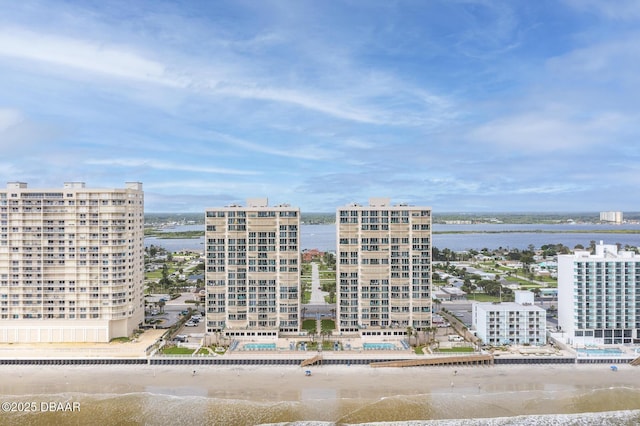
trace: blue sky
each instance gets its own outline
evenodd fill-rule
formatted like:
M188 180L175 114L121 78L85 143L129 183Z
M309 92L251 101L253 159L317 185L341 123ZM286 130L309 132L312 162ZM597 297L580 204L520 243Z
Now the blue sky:
M122 187L125 181L142 181L147 212L193 212L267 196L272 204L288 203L310 212L330 212L349 202L366 203L370 197L389 197L395 202L431 206L435 212L467 212L640 210L636 194L640 183L640 95L640 2L623 0L393 1L389 0L311 1L62 1L2 0L0 22L0 181L26 181L32 187L58 187L68 181L83 181L92 187Z

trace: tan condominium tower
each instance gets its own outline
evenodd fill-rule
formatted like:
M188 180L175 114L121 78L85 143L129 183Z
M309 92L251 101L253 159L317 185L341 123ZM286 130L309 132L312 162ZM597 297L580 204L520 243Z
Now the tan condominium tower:
M144 198L141 183L133 182L120 189L89 189L81 182L65 183L62 188L29 188L25 182L9 182L5 190L0 190L0 342L106 342L115 337L131 336L144 319L143 287L144 279Z
M408 327L421 332L431 326L431 210L427 207L416 207L403 204L391 205L388 198L371 198L368 206L353 204L338 208L336 217L337 231L338 328L340 333L358 333L362 336L384 336L401 338L406 335Z
M211 208L206 211L206 239L207 332L212 333L221 333L230 338L262 336L277 337L280 332L299 332L300 252L300 210L287 205L269 206L266 198L247 199L247 206L233 205L222 208Z

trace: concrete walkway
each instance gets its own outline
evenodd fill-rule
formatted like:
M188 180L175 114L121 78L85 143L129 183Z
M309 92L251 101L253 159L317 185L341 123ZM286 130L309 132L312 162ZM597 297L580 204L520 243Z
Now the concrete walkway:
M314 262L311 263L312 269L311 279L312 291L309 305L327 305L327 302L325 300L325 296L328 292L324 292L320 289L321 285L318 264ZM321 333L321 321L318 316L316 324L317 329L316 330L318 337Z
M321 287L320 281L319 268L317 263L313 262L311 264L312 268L311 281L312 291L310 300L309 304L317 305L321 305L326 304L325 297L326 292L321 291L320 287Z

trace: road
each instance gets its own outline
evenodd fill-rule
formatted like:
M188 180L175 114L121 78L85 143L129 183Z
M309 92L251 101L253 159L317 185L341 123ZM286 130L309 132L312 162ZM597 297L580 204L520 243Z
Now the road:
M328 293L322 291L321 287L318 263L312 262L311 264L312 268L311 281L312 290L309 304L316 305L321 305L326 304L325 297Z
M312 268L311 281L311 285L312 289L310 301L308 304L303 305L305 318L314 318L331 317L333 313L332 312L333 309L335 313L335 304L330 304L325 301L325 297L329 293L321 291L321 284L318 264L314 262L311 263Z

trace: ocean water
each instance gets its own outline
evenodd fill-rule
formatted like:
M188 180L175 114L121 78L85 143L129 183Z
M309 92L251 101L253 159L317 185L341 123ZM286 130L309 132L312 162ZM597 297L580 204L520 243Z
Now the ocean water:
M324 424L447 425L532 425L640 425L640 394L637 389L617 388L568 392L535 392L528 394L468 394L448 393L392 396L378 399L365 399L354 396L339 396L332 390L311 388L302 392L298 400L277 402L236 399L222 399L196 395L171 395L154 392L119 394L97 394L71 393L44 395L2 396L4 404L30 401L48 406L51 402L77 404L80 408L76 411L49 411L40 409L30 412L3 412L0 418L0 425L28 425L41 426L74 424L129 425L164 425L173 424L196 425L243 425L288 424L301 425Z

